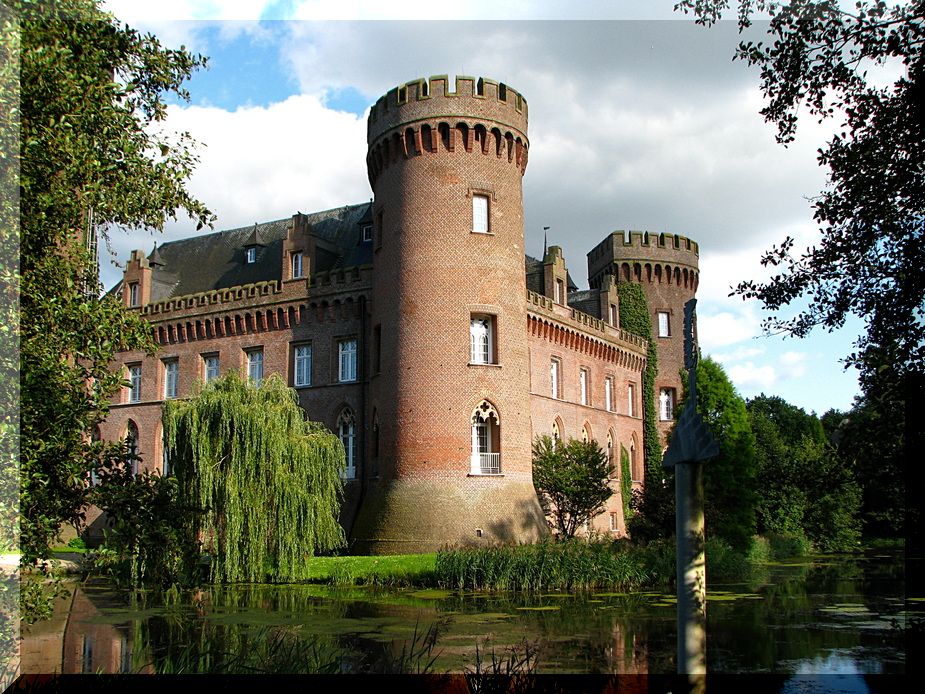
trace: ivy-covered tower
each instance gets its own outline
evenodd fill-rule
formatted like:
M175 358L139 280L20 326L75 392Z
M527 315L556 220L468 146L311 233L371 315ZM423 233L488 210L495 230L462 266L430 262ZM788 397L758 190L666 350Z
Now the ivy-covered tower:
M658 358L658 372L655 379L654 392L658 425L663 447L667 445L667 435L673 423L675 406L683 390L680 372L684 365L683 340L684 304L695 295L699 279L699 248L697 243L683 236L634 231L615 231L588 253L588 271L589 283L592 288L607 287L610 275L620 282L625 281L639 283L645 295L652 321L652 339L656 342Z
M386 553L434 550L446 544L537 540L546 528L532 483L529 349L523 333L526 322L522 180L528 159L527 102L516 90L491 80L458 77L453 91L445 76L410 82L389 91L372 108L368 122L368 173L373 192L373 297L370 326L370 383L367 413L372 430L366 447L370 474L353 534L355 552Z

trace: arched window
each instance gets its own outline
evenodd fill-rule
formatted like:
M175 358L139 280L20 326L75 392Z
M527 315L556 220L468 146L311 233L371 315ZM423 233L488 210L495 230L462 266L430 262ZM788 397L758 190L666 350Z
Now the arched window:
M472 452L471 457L470 474L476 475L501 474L500 457L500 434L499 417L493 405L484 399L473 412L471 423Z
M633 481L641 481L642 477L642 472L638 460L636 440L634 435L633 440L630 444L630 448L629 453L630 453L631 475Z
M614 439L612 430L607 432L606 442L608 460L612 468L614 465Z
M582 428L582 440L584 443L588 443L593 439L590 428L590 426L586 421Z
M552 423L552 439L557 446L561 441L561 426L558 418Z
M356 475L356 431L355 418L352 412L349 408L345 408L341 413L338 418L337 424L338 428L338 435L344 447L345 452L346 468L341 475L345 479L355 479Z
M137 426L133 420L129 420L126 427L125 444L127 452L129 464L131 465L131 469L133 476L139 473L139 462L138 451L139 435Z

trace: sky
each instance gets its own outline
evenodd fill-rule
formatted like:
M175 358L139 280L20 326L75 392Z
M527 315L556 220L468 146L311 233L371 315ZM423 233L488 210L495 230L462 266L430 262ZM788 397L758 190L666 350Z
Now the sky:
M698 333L702 352L721 362L741 396L775 395L815 413L849 408L858 392L856 372L841 365L863 324L855 319L834 334L818 331L805 340L764 335L760 305L727 295L740 281L770 277L759 261L763 252L792 235L800 249L817 242L819 232L812 219L811 198L824 189L827 177L815 158L837 123L800 118L797 140L786 147L775 142L776 127L764 122L757 70L731 58L740 36L731 20L707 29L672 11L672 3L577 0L558 2L383 3L364 0L166 1L150 6L130 0L107 0L104 7L135 28L153 32L168 47L181 47L209 56L209 66L189 80L190 103L171 101L167 127L190 133L199 143L199 163L188 188L217 215L215 231L368 201L372 196L366 173L366 116L370 105L389 89L411 80L441 74L482 76L509 84L525 96L529 105L530 160L524 179L526 252L541 257L546 226L549 244L562 246L572 279L587 288L586 253L615 229L681 234L699 242ZM117 282L130 250L196 234L194 224L182 218L159 231L112 232L113 258L101 258L102 280L107 289Z

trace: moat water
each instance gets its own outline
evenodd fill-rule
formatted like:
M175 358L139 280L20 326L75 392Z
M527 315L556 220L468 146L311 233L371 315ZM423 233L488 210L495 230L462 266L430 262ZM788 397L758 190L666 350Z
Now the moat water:
M490 667L492 658L524 668L525 658L538 673L675 673L676 616L673 594L655 591L628 594L615 592L518 594L481 593L412 589L338 588L314 585L256 585L213 588L170 596L166 601L128 595L104 584L75 585L57 635L42 623L24 631L23 672L104 673L332 672L391 671L469 672ZM904 631L925 616L925 586L906 596L905 569L909 561L897 552L870 552L858 557L817 557L762 565L741 582L708 584L707 659L709 673L837 674L846 677L847 691L867 692L863 674L904 674L906 666ZM428 649L422 635L435 628L437 641Z

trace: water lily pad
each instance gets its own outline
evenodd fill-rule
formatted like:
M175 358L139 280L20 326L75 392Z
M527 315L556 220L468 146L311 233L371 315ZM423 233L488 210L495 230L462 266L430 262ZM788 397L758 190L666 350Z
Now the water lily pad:
M419 590L411 592L410 595L417 598L430 599L445 599L452 596L453 592L448 590L432 589L426 589L424 590Z
M519 607L515 609L523 611L557 611L561 609L559 606L536 606L532 607Z

